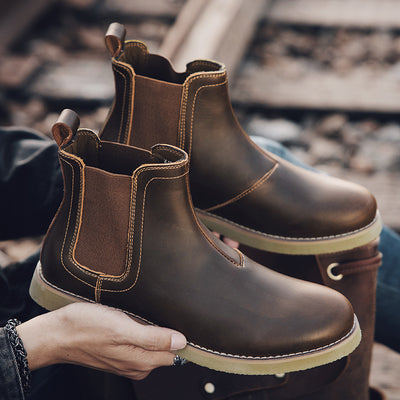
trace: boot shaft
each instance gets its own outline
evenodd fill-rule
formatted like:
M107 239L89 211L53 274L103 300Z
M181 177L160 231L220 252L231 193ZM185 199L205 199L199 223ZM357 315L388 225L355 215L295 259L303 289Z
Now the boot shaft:
M252 143L239 124L233 111L229 97L227 75L223 64L206 60L197 60L189 63L184 73L175 72L168 60L158 55L151 54L143 43L138 41L126 41L124 47L124 51L112 58L112 66L114 74L116 93L113 106L101 133L103 139L127 144L148 149L158 143L167 143L183 149L188 153L191 166L190 171L191 194L197 207L211 210L236 200L237 195L244 192L249 186L263 178L266 173L272 172L277 163ZM218 174L214 171L230 171L229 176ZM238 165L236 169L231 168L232 160ZM214 196L208 196L211 189ZM251 162L252 168L246 168ZM203 166L206 159L207 167Z
M137 267L137 261L134 255L134 248L141 240L141 233L144 228L143 216L150 204L152 209L152 213L166 216L157 223L157 230L169 229L170 222L178 217L190 225L193 221L193 213L190 207L190 198L187 187L187 155L179 149L161 145L155 146L149 151L100 141L96 134L88 130L74 131L61 122L55 128L53 133L60 146L59 157L64 180L64 197L59 209L46 236L41 257L45 272L56 282L64 280L63 276L66 271L76 277L75 281L66 281L80 286L84 282L84 294L96 301L96 289L101 278L108 277L111 281L117 279L120 288L134 280ZM47 268L55 263L64 265L64 270ZM160 187L155 182L169 182Z

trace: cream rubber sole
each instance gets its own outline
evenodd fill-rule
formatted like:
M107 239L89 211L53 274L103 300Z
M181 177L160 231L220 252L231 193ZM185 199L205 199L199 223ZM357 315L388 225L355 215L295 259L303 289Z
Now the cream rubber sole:
M308 369L333 362L348 355L357 347L361 340L361 332L357 318L354 315L354 324L352 330L338 341L320 348L298 353L267 357L249 357L220 353L210 350L189 342L185 348L176 352L180 356L199 365L216 370L235 374L254 375L266 375L279 374ZM34 273L30 287L30 294L33 300L46 309L51 311L72 303L81 301L92 302L84 298L62 290L47 282L42 275L40 261ZM153 325L152 323L138 316L122 310L124 312L140 323Z
M196 208L196 213L198 217L208 228L242 244L259 249L276 253L296 255L311 255L331 253L348 250L364 245L377 238L382 230L382 222L379 212L370 224L361 229L343 234L324 237L312 238L294 238L271 235L248 228L221 217Z

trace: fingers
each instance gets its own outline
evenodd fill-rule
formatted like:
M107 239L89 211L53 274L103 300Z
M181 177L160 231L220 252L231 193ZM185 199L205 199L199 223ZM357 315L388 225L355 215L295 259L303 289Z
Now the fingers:
M136 323L135 329L130 330L130 337L131 343L141 347L146 350L153 351L173 351L184 348L186 345L186 338L181 333L165 328L143 325Z
M175 355L169 352L163 351L159 352L155 351L151 351L135 348L133 349L126 349L123 356L125 359L122 365L121 364L112 372L128 377L128 378L138 380L143 379L153 370L159 367L168 366L172 366L173 364Z
M239 243L233 240L226 237L223 237L223 242L224 242L231 247L236 248L240 247L239 246Z

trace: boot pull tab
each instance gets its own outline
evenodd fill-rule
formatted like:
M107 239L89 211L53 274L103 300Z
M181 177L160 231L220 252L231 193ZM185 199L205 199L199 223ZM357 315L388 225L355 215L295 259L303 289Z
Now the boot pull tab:
M105 42L106 46L110 53L111 57L118 57L123 49L126 33L126 29L124 25L115 22L110 24L105 36Z
M55 140L58 146L61 147L69 143L78 130L80 124L80 120L78 115L72 110L68 109L64 109L61 113L58 119L52 128L52 133Z

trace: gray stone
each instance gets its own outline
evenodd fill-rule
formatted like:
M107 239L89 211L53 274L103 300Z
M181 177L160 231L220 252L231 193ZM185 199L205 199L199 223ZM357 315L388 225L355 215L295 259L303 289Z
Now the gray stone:
M121 0L105 0L104 7L104 12L109 14L120 15L124 17L131 16L137 17L138 15L152 17L156 16L161 17L176 17L184 3L184 0L137 0L133 1Z
M392 171L398 170L400 166L400 145L393 145L393 143L382 142L375 140L367 139L362 142L357 152L356 156L363 158L369 161L373 166L374 171L383 171L387 170Z
M365 132L358 127L353 124L347 123L341 128L340 135L341 140L345 145L349 146L358 147L359 144L366 136Z
M343 114L333 114L326 117L320 121L316 128L317 132L322 135L328 137L333 137L337 136L342 128L343 128L347 121L347 117Z
M247 126L247 132L252 135L260 136L283 143L287 143L299 141L300 137L301 130L300 126L290 121L283 119L267 119L260 117L253 117L250 121Z
M346 155L344 150L342 146L337 142L320 137L321 138L316 138L312 141L311 146L309 153L313 160L313 165L318 164L333 163L341 165L346 162Z
M374 135L377 140L392 143L400 143L400 127L398 124L393 123L384 125L380 128L375 131Z
M114 95L114 86L110 63L108 60L80 59L72 59L60 65L52 66L48 66L44 72L38 76L30 88L30 92L51 100L71 100L83 102L98 101L103 102L110 101Z

